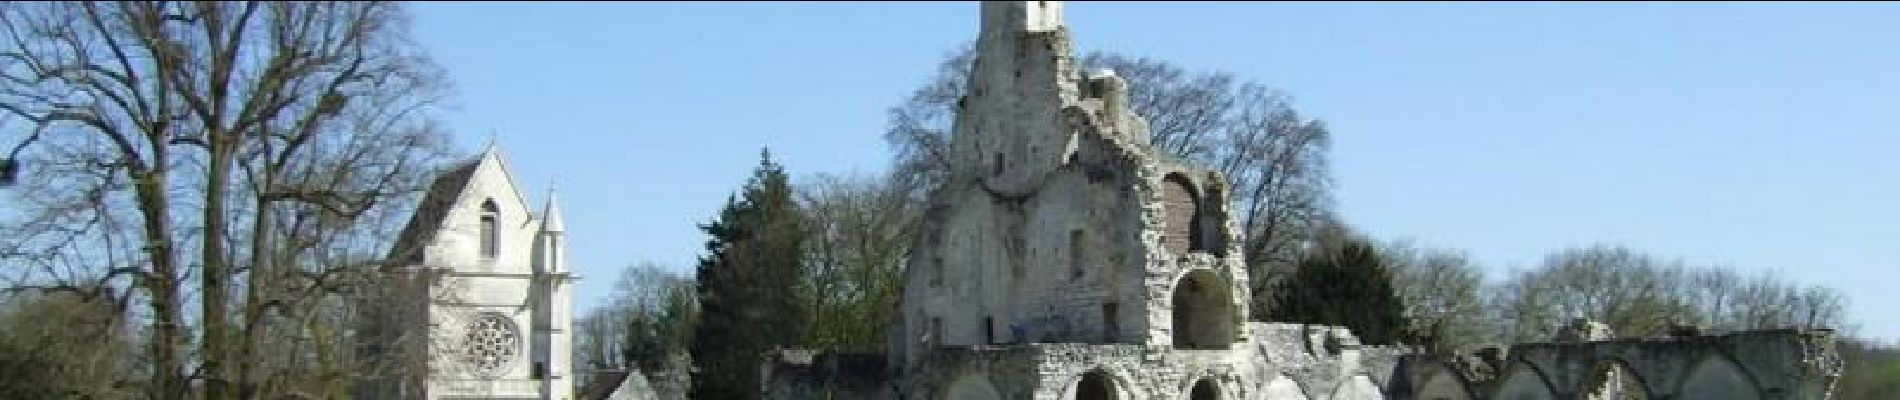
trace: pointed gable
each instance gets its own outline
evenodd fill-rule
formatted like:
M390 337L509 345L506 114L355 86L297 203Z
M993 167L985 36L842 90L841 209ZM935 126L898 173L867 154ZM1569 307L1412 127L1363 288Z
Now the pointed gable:
M497 148L492 145L481 154L467 160L452 164L433 181L411 218L398 235L397 239L387 255L388 260L412 263L420 262L427 247L432 244L454 215L455 211L474 186L504 187L506 193L490 193L491 198L499 199L512 198L517 206L525 216L525 223L534 224L534 215L528 211L525 199L520 193ZM490 176L498 178L503 182L485 183Z

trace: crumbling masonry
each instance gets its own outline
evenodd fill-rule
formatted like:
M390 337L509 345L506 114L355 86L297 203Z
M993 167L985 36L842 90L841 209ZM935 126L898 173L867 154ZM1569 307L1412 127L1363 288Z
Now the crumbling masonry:
M1127 108L1125 83L1110 71L1077 73L1060 1L985 2L968 95L960 100L951 143L951 175L933 194L905 275L904 295L887 354L880 356L785 351L772 356L763 367L766 398L965 399L1160 399L1601 398L1636 393L1666 398L1823 398L1838 368L1829 331L1756 331L1736 335L1518 345L1485 360L1439 359L1393 348L1360 345L1349 331L1334 327L1249 322L1247 274L1223 177L1149 149L1146 122Z

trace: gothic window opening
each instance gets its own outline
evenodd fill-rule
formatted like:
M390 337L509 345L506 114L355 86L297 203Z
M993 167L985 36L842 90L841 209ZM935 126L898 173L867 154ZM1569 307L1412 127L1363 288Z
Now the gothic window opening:
M984 343L989 344L996 344L993 326L993 318L988 316L983 318Z
M1118 332L1120 332L1118 303L1112 302L1102 305L1102 311L1104 323L1104 342L1111 342L1115 341Z
M499 215L498 208L492 199L483 201L480 230L481 250L480 255L486 259L492 259L497 257L499 252Z
M1084 234L1082 230L1071 230L1069 244L1071 267L1071 279L1077 279L1083 277L1085 272Z
M1004 169L1004 155L1000 152L994 154L992 169L992 176L1000 176Z

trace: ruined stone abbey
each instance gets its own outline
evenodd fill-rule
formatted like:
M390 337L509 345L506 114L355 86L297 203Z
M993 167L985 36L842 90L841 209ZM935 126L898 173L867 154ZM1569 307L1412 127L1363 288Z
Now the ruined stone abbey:
M767 398L954 399L1500 399L1647 398L1702 399L1825 399L1841 367L1830 330L1778 330L1613 340L1604 327L1585 322L1570 327L1559 342L1522 344L1466 357L1440 358L1399 348L1360 345L1351 332L1337 327L1251 322L1246 268L1222 176L1148 149L1146 122L1128 109L1124 82L1111 71L1077 72L1060 1L984 2L975 65L968 79L969 95L960 101L951 142L953 173L933 194L905 275L904 295L886 355L783 351L766 360L762 385Z

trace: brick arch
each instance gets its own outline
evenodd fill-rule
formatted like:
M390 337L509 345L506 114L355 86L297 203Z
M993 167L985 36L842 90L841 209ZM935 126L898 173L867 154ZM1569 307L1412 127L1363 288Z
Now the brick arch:
M1176 257L1184 256L1194 251L1200 250L1205 241L1201 234L1201 208L1200 195L1195 186L1185 175L1178 173L1170 173L1165 176L1161 189L1164 215L1163 224L1163 246Z

